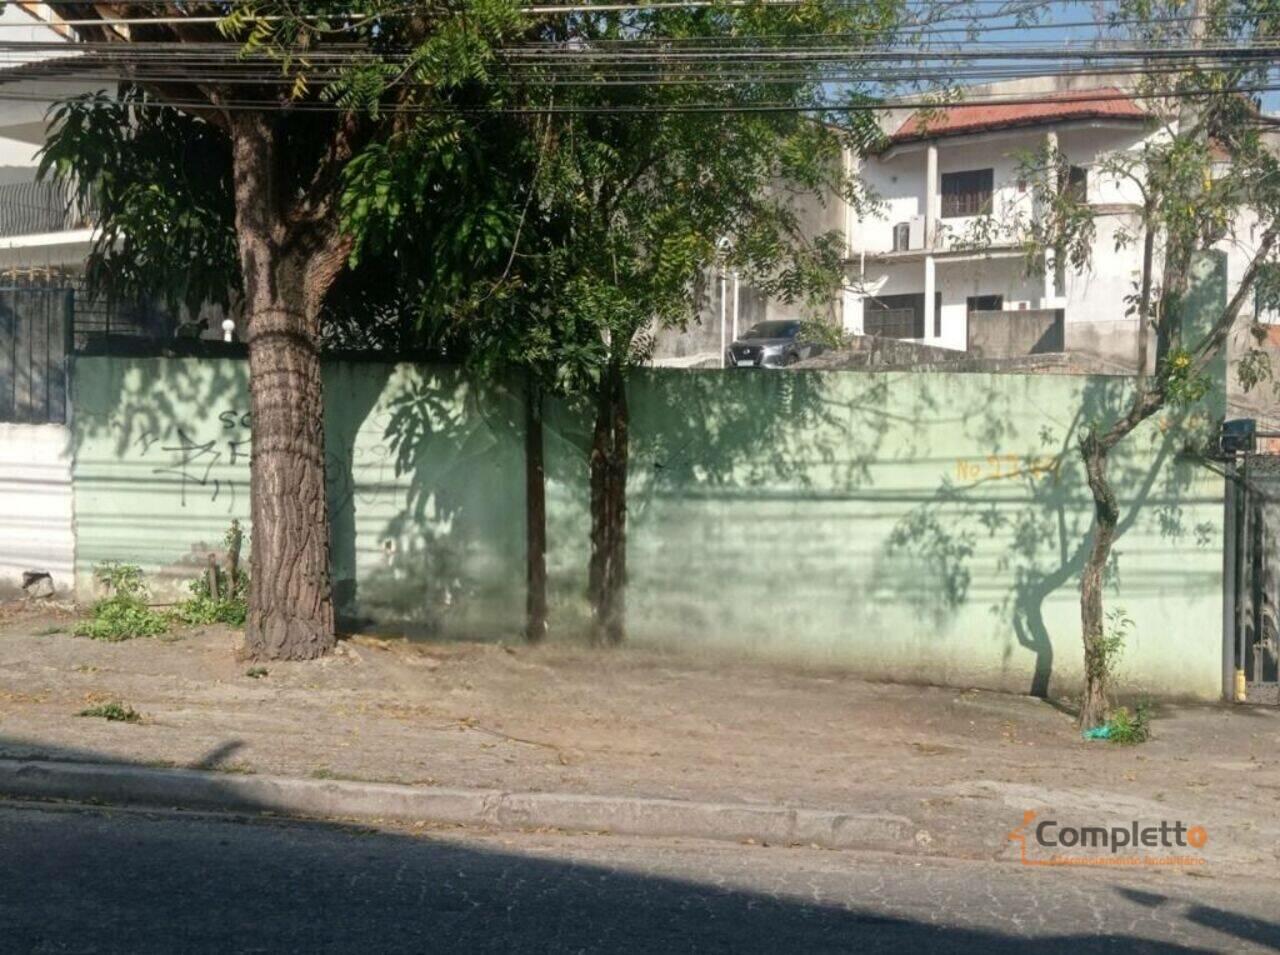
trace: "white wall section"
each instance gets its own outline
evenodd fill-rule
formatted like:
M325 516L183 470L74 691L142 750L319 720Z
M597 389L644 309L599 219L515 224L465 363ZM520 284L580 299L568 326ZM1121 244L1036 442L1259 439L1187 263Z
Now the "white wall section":
M71 480L72 453L70 428L59 424L36 425L0 423L0 595L14 593L20 588L24 571L44 571L52 576L54 587L59 594L69 594L74 584L74 516Z

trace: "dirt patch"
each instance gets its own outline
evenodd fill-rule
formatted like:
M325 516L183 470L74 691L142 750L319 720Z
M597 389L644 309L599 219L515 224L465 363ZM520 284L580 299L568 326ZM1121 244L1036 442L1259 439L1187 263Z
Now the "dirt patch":
M338 653L317 662L249 664L235 659L236 632L217 627L180 631L170 641L145 639L109 645L71 636L62 611L0 617L0 752L262 773L536 791L568 791L891 811L919 821L923 844L945 851L997 854L1007 851L1005 836L1025 808L1061 804L1103 814L1164 810L1216 821L1255 857L1275 860L1274 806L1280 795L1280 713L1222 707L1166 707L1156 711L1155 740L1135 749L1081 741L1070 717L1037 699L979 691L877 684L838 674L634 649L602 651L553 644L537 648L467 643L427 643L363 636L341 642ZM142 714L138 725L81 719L74 714L102 700L121 701Z

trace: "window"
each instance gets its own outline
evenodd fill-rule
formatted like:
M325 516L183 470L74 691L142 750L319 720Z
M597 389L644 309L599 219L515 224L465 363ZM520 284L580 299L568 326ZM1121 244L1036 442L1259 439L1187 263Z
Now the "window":
M1086 167L1076 166L1070 166L1068 171L1066 187L1066 194L1080 204L1088 201L1088 176Z
M906 294L868 298L865 303L864 320L864 334L873 336L904 339L920 339L924 337L923 311L923 294Z
M895 225L893 229L893 252L908 251L910 244L910 222L903 222Z
M991 213L993 185L993 170L988 168L943 174L941 178L942 204L941 214L944 219L966 216L983 215Z
M864 334L881 337L921 340L925 338L924 293L891 295L865 299L864 308ZM938 338L941 334L941 292L935 292L933 335Z
M979 295L977 296L971 296L966 299L967 312L984 311L999 311L1003 309L1003 295Z
M796 321L784 320L774 320L757 323L743 337L747 339L763 339L794 338L800 330L800 323Z

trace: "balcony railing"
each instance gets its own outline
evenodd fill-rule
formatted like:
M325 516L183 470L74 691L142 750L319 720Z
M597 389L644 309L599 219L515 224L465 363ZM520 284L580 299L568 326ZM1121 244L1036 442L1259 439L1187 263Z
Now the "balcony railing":
M81 207L75 200L72 189L66 183L50 182L25 182L0 185L0 237L8 237L65 231L86 228L91 224L91 210Z

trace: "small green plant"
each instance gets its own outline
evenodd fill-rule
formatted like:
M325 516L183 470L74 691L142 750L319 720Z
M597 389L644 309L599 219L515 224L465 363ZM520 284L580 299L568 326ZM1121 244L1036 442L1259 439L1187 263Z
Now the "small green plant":
M268 676L269 672L265 667L256 666L249 669L246 673L247 678L260 679Z
M173 613L176 619L188 625L205 625L219 623L235 627L242 627L247 617L247 599L249 591L249 577L239 566L239 556L244 536L237 521L233 521L225 537L228 554L228 567L224 568L211 559L209 572L192 580L189 585L191 597L179 604Z
M1114 712L1105 725L1108 730L1107 740L1120 745L1133 745L1145 742L1150 738L1150 702L1142 699L1132 712L1126 707L1121 707Z
M87 708L79 712L76 716L101 718L110 721L116 721L130 723L140 722L142 716L129 706L117 701L112 701Z
M168 624L165 616L152 610L148 605L149 593L143 580L141 569L135 565L106 561L95 568L95 577L109 590L109 596L95 603L89 619L76 624L74 635L111 642L116 642L139 637L157 636L167 631Z
M1109 685L1114 677L1117 665L1123 653L1125 643L1134 628L1134 623L1123 607L1117 607L1107 612L1106 617L1107 621L1104 633L1097 645L1090 661L1091 672L1096 678L1100 678L1105 685Z
M114 595L125 597L132 596L144 598L148 595L141 568L136 565L110 561L98 563L94 570L95 578Z

